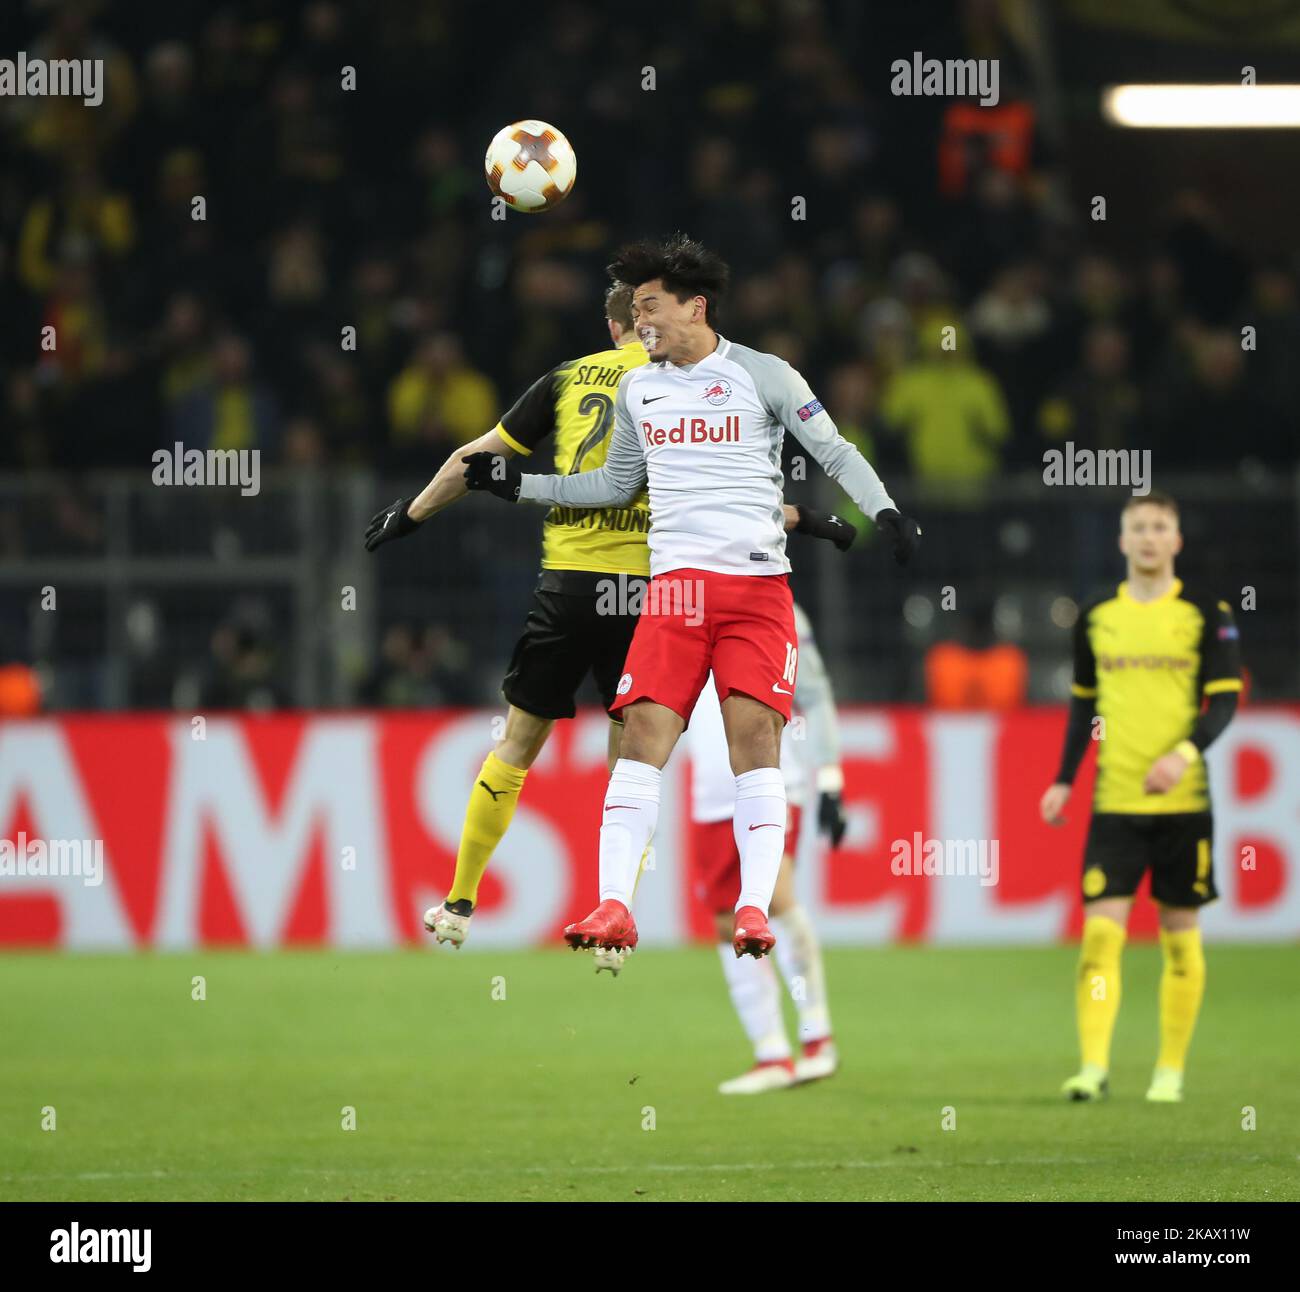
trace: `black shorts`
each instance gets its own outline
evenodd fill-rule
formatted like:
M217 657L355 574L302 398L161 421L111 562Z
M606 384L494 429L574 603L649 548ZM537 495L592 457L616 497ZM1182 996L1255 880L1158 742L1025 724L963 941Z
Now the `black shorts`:
M1159 904L1175 907L1199 907L1217 898L1212 865L1213 845L1213 820L1211 812L1168 814L1093 813L1084 852L1082 890L1085 903L1108 897L1130 897L1134 895L1145 872L1151 870L1151 896Z
M606 710L613 704L638 615L627 611L627 597L635 593L634 607L644 598L645 577L543 570L523 632L514 649L502 689L508 703L538 718L555 719L573 718L576 710L575 697L589 672Z

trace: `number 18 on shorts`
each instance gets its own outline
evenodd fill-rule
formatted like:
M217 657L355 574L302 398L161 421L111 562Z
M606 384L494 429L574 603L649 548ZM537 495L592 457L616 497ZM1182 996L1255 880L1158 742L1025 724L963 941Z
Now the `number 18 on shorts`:
M721 700L735 692L750 696L790 719L797 672L798 647L790 588L786 574L746 576L683 568L653 577L629 650L614 709L645 699L667 706L688 722L699 694L711 671Z

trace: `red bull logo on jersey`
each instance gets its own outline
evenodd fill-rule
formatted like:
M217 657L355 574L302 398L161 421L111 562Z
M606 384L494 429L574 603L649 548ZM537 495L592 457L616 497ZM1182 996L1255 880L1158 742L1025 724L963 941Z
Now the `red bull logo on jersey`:
M731 415L726 417L721 425L708 423L704 418L683 418L671 427L657 427L648 421L642 421L641 425L646 446L651 447L669 444L741 443L741 419L739 415Z
M725 403L732 393L732 388L728 382L719 379L712 382L702 393L701 397L711 404L717 406Z

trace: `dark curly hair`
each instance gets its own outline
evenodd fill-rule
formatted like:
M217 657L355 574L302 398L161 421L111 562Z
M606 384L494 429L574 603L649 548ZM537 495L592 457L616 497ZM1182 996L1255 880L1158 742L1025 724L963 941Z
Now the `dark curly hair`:
M622 247L607 268L612 279L634 288L658 278L680 303L701 295L706 301L706 321L710 327L717 327L721 297L725 294L730 278L730 268L719 256L685 234L677 233L665 241L643 240Z

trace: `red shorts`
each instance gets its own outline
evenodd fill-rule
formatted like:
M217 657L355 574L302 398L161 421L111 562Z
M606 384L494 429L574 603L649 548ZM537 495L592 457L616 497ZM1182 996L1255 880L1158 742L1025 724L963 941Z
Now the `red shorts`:
M737 691L758 700L790 720L797 665L797 638L787 575L745 576L682 568L651 579L610 713L643 698L671 708L687 723L711 669L720 701Z
M691 867L694 879L693 887L696 898L713 913L727 913L734 909L740 890L740 859L735 842L732 819L704 823L692 822L690 833ZM793 858L801 822L800 809L791 805L788 809L785 853Z

